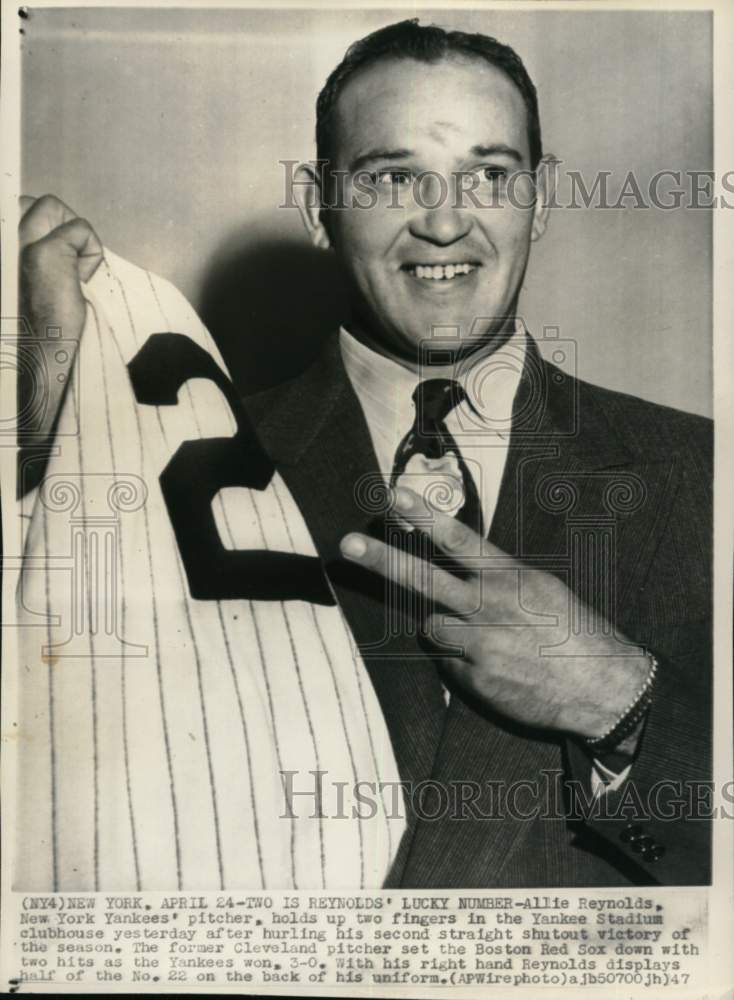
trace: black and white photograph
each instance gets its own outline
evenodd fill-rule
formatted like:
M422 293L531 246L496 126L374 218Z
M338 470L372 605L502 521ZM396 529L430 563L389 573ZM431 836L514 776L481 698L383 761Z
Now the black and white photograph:
M723 898L732 875L731 686L731 411L728 279L734 176L720 124L732 95L717 84L731 24L718 7L519 3L442 6L24 6L4 15L14 37L15 105L4 85L5 131L17 144L3 187L4 278L3 305L3 880L4 962L14 990L222 989L343 989L362 996L403 988L553 987L669 988L700 997L732 987Z

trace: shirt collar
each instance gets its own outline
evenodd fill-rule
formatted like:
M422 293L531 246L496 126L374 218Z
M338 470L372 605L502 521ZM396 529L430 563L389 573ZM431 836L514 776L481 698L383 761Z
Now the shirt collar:
M522 320L516 319L514 332L505 344L492 353L473 355L458 367L455 377L464 389L475 414L488 429L500 433L510 431L512 409L525 359L527 334ZM349 379L366 411L390 411L401 424L410 424L413 418L412 394L421 379L420 375L405 368L397 362L367 347L341 326L340 331L340 347L343 360Z

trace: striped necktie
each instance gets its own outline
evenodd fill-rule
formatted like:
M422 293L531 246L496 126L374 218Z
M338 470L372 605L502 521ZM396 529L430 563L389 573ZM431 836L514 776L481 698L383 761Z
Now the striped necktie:
M483 520L480 501L475 481L466 465L456 441L446 425L445 419L454 408L467 399L464 389L457 381L448 379L429 379L419 383L413 394L415 417L413 424L400 443L396 451L390 485L394 485L412 457L419 454L431 459L438 459L452 453L457 459L463 482L464 502L454 516L459 520L483 536Z

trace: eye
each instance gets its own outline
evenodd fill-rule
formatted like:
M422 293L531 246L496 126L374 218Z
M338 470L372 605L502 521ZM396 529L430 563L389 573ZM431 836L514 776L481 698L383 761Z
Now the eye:
M412 179L412 175L410 171L405 169L386 169L371 173L369 176L371 183L376 186L389 187L404 185L409 183Z
M505 180L508 175L507 169L501 166L492 165L480 168L480 173L483 180L487 180L493 183L498 181Z

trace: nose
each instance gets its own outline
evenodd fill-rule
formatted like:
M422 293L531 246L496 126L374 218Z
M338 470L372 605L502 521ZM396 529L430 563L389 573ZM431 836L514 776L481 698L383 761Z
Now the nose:
M422 178L415 191L415 211L410 220L409 227L411 234L415 237L443 247L459 240L467 235L472 225L471 215L460 208L451 184L443 177L437 174L428 174Z

